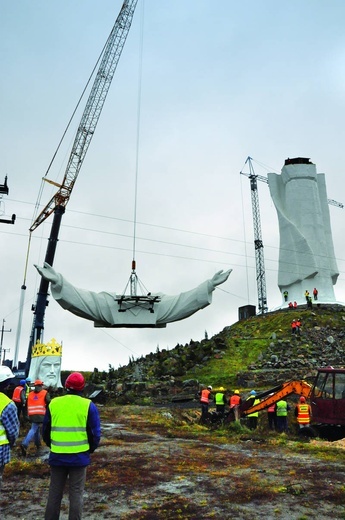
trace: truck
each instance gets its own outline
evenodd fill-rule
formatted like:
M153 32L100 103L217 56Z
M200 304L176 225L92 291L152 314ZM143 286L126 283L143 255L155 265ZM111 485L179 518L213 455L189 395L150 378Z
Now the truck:
M296 394L304 397L309 400L312 411L312 417L310 426L299 430L299 434L310 438L317 437L331 441L339 440L345 437L345 368L336 368L329 366L330 367L318 368L314 381L312 385L303 380L291 380L283 383L273 388L257 394L243 403L240 410L243 417L255 412L261 411L265 409L290 395ZM260 403L255 405L253 404L256 399L260 399Z

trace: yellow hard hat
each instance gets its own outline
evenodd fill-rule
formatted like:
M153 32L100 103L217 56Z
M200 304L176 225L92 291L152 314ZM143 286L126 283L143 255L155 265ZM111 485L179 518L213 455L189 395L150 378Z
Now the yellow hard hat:
M239 390L235 389L237 390L234 390L234 394L240 394Z
M220 386L219 391L224 391L225 390L222 386L221 388Z

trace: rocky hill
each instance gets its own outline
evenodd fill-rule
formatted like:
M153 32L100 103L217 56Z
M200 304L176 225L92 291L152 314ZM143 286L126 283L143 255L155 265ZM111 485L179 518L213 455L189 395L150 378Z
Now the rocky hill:
M136 402L139 394L141 399L150 398L156 399L181 395L195 392L202 384L210 384L216 387L222 386L229 390L235 387L246 388L268 388L288 379L313 379L316 367L332 365L337 367L345 365L345 307L338 305L319 305L310 310L305 307L294 310L281 310L245 319L225 328L219 334L201 341L191 341L183 346L179 344L170 350L159 350L137 359L131 359L128 365L115 370L111 368L107 376L107 389L125 402ZM300 334L291 334L291 321L296 318L300 318L302 323Z

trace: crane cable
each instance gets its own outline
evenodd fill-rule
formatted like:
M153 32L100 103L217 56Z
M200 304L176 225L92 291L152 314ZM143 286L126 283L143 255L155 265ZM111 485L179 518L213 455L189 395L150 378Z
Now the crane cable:
M138 189L139 160L140 138L141 108L142 84L143 47L144 9L144 3L143 1L142 6L140 22L139 66L138 73L138 86L137 109L137 120L136 143L135 179L134 188L134 198L133 221L133 237L132 260L131 289L132 294L136 294L136 285L138 281L136 273L136 242L137 220L137 211Z

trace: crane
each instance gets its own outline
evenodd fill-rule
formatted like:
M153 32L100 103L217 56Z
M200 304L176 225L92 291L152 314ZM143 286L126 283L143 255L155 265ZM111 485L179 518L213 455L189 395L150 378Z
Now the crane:
M57 186L58 190L38 216L30 228L30 234L53 213L54 213L45 259L48 264L53 265L62 217L70 197L95 130L118 63L128 34L131 26L136 6L138 0L124 0L119 14L104 47L102 58L80 122L78 127L62 183L49 182ZM49 282L42 277L37 296L36 303L33 307L34 316L27 357L25 371L27 375L30 367L32 348L35 343L40 340L44 326L45 309L48 304L48 290Z
M258 176L254 171L252 163L252 158L248 156L245 163L249 165L249 174L242 172L244 171L239 172L249 177L250 181L252 206L254 230L254 243L255 251L256 271L256 275L258 298L258 305L259 313L264 315L268 310L267 301L266 280L264 260L264 247L262 238L260 213L259 200L257 186L257 180L263 180L265 177Z
M239 173L248 177L250 181L252 206L253 221L254 227L254 243L255 249L256 271L258 302L259 313L263 314L268 311L267 302L266 282L264 260L264 249L261 230L261 223L257 182L258 180L268 184L268 178L264 176L258 175L255 173L252 163L253 159L248 156L245 162L249 167L249 174L242 171ZM327 199L328 204L341 208L345 208L343 204L332 199Z

